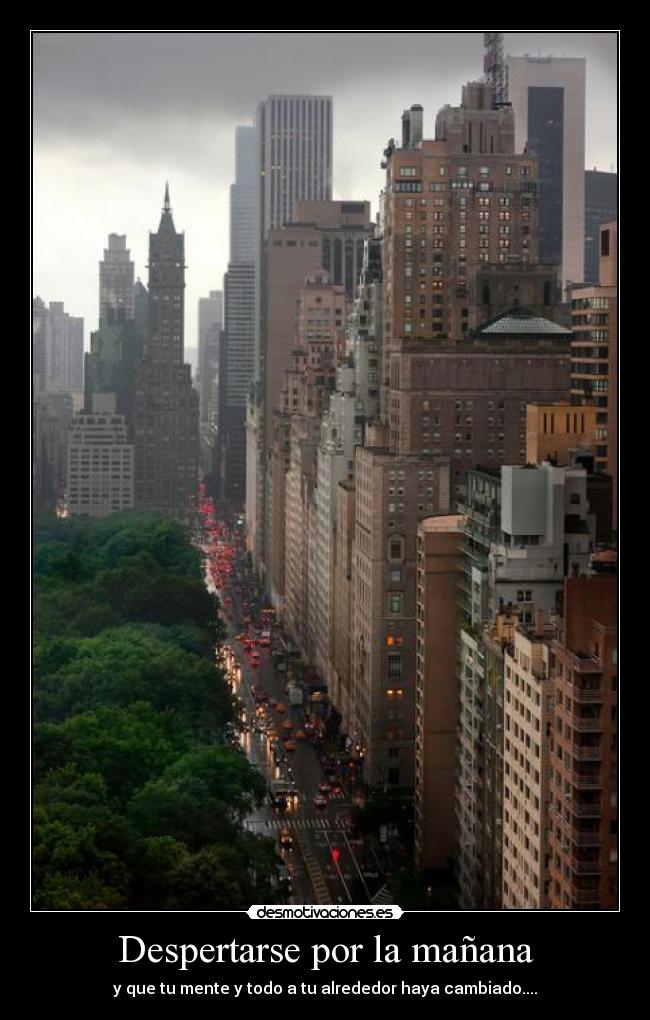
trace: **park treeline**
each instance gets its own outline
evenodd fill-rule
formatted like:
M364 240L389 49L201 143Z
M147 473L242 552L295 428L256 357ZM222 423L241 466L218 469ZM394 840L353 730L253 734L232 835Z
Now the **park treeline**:
M265 782L243 755L224 745L224 729L236 714L231 692L215 661L215 647L224 636L216 598L205 588L200 552L192 545L187 529L159 514L128 512L101 519L38 517L34 526L34 773L33 902L35 909L242 909L254 902L275 902L276 851L272 840L246 832L242 820L265 794Z

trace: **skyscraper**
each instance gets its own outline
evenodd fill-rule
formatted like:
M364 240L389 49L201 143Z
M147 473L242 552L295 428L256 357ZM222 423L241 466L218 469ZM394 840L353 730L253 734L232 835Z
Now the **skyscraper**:
M200 414L202 424L211 422L216 403L214 391L217 369L218 341L223 323L223 291L210 291L208 298L200 298L198 304L198 367Z
M259 211L258 132L254 126L238 126L235 130L235 180L230 189L230 263L254 263L259 237Z
M130 258L130 252L126 247L126 235L109 234L109 246L104 251L104 259L99 265L100 292L99 297L99 323L117 321L123 319L130 320L134 319L134 265Z
M116 414L126 416L128 435L132 436L135 373L136 365L141 355L143 342L146 335L146 317L142 318L142 304L147 302L146 290L139 281L134 285L134 264L126 247L126 235L109 234L109 246L104 251L104 259L99 264L99 328L90 335L90 350L85 356L84 407L87 413L92 414L94 394L115 394ZM140 317L136 323L136 307Z
M332 191L332 98L327 96L289 95L272 95L259 104L256 119L258 179L259 191L258 222L255 255L255 327L254 378L247 415L246 480L247 541L258 567L263 569L264 525L266 500L265 485L267 437L273 403L267 404L265 395L267 365L272 361L280 374L288 366L288 358L277 358L267 345L265 301L266 283L263 250L270 229L279 228L295 219L295 205L298 200L330 201ZM324 262L316 256L311 264L303 269L299 287L306 272Z
M83 334L84 322L83 318L74 317L64 310L64 302L50 302L48 308L39 296L33 299L33 375L36 389L56 393L81 392L83 385Z
M172 218L167 186L158 233L150 233L149 258L149 331L136 373L135 404L135 505L169 513L181 519L187 519L198 483L198 396L192 386L190 366L183 363L184 281L184 235L176 232Z
M235 132L235 180L230 189L230 261L224 279L224 347L220 364L218 441L219 447L220 495L239 508L243 507L246 475L246 402L254 376L254 356L256 327L255 282L256 263L259 246L259 173L258 132L254 126L238 126Z
M581 58L525 57L508 57L508 95L514 112L515 124L515 149L521 153L526 145L528 153L537 157L539 168L539 253L541 261L561 263L561 278L563 289L569 282L576 283L584 281L585 96L585 60Z
M585 260L584 283L599 284L599 247L600 225L610 222L618 219L618 174L602 172L595 169L585 171Z
M293 221L295 203L299 200L330 201L332 189L332 98L328 96L288 95L270 95L266 101L259 104L256 124L258 135L260 170L260 242L264 239L270 229Z

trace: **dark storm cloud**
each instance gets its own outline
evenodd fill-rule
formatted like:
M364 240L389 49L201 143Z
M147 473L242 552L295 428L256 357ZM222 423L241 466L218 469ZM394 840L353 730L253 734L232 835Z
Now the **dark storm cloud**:
M404 73L404 68L430 68L432 73L449 73L459 62L475 60L481 49L481 35L449 36L441 46L440 35L382 33L279 33L145 33L124 33L35 34L35 96L37 116L50 123L58 121L61 104L72 107L78 115L71 127L79 129L97 124L96 104L124 114L157 114L167 111L191 116L217 107L226 118L249 118L259 99L274 91L309 92L329 91L370 76L386 79ZM86 108L86 124L80 114Z
M34 107L37 133L42 140L54 134L76 137L100 134L113 126L109 122L154 117L218 118L226 122L251 121L257 102L271 92L299 92L339 94L361 83L376 81L388 95L391 83L408 75L418 79L424 72L434 81L465 81L468 74L477 78L482 71L483 33L443 33L439 32L307 33L58 33L36 32L34 36ZM506 52L519 53L541 51L555 55L587 56L593 73L612 64L614 33L506 33ZM449 101L457 101L457 84Z

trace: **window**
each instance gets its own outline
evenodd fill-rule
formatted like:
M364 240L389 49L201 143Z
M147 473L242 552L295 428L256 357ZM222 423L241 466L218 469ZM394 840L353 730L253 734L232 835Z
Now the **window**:
M402 166L400 169L400 176L405 177L416 177L416 166Z
M402 679L402 658L401 654L389 654L387 658L388 660L388 679Z
M394 615L398 615L402 613L403 597L401 593L391 593L388 597L388 613Z

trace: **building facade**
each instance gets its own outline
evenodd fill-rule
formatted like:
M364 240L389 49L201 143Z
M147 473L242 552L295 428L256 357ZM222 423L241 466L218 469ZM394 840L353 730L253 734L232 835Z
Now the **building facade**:
M116 413L116 399L114 394L94 394L91 409L76 414L70 426L67 448L67 479L66 492L68 509L72 515L83 514L99 517L132 508L134 499L133 446L128 440L125 416Z
M130 252L126 247L126 235L110 234L108 238L108 248L104 250L104 258L99 264L99 323L134 319L134 264L130 257Z
M582 58L526 57L508 57L508 96L514 115L516 151L522 152L526 148L531 157L536 157L539 167L539 254L542 261L560 264L563 292L570 286L584 281L585 193L585 93L586 61Z
M459 546L462 535L460 528L463 518L459 515L444 515L425 519L418 526L417 550L415 740L415 820L414 831L416 864L421 868L450 871L455 848L454 798L458 705L456 666L456 595Z
M614 522L617 514L617 464L618 330L617 223L603 224L600 229L599 285L575 288L571 291L571 307L573 338L571 348L571 402L581 408L587 406L596 408L595 453L596 471L612 474L614 497Z
M65 312L63 302L50 302L47 306L39 296L33 299L32 327L33 377L35 388L53 393L81 393L83 389L83 342L84 320Z
M595 169L585 171L585 262L584 283L599 284L600 226L618 220L618 174L602 172Z
M369 221L370 207L368 202L313 202L296 202L294 209L295 222L270 231L264 245L260 315L260 343L256 356L256 382L251 391L247 409L247 470L253 487L246 490L247 542L259 570L266 575L268 447L273 409L279 404L284 370L289 366L295 331L295 303L307 275L318 266L326 271L332 284L341 290L341 300L336 306L338 313L332 323L332 329L344 330L347 310L356 293L356 275L363 265L364 239L373 235L374 227Z
M352 609L351 672L353 733L364 750L364 780L376 789L412 788L414 784L416 633L416 538L418 521L435 513L446 512L449 506L449 463L444 459L392 455L386 444L385 428L366 428L366 445L356 450L356 487L355 530L352 554Z
M136 370L134 430L135 458L135 504L188 520L196 496L198 483L199 425L198 396L192 385L190 366L183 363L184 285L184 235L175 231L167 188L158 232L150 234L149 257L149 330L142 357Z
M558 909L616 909L618 902L618 671L617 648L617 577L605 573L586 577L565 579L564 612L549 650L551 690L554 698L550 730L548 820L548 906Z

